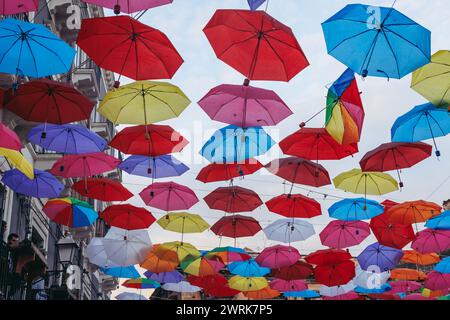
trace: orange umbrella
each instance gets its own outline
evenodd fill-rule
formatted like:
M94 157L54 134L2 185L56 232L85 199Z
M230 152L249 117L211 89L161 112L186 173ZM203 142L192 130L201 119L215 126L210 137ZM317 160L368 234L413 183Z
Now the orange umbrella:
M243 292L243 293L246 297L251 299L258 300L272 299L277 297L281 295L281 293L277 290L268 287L265 288L260 290Z
M422 201L424 200L420 200L416 201L405 202L394 206L389 209L389 220L393 223L403 224L405 225L423 222L425 222L429 219L441 213L442 207L432 202Z
M155 244L150 251L145 259L140 265L143 268L151 272L155 273L166 272L173 272L178 265L178 258L177 253L173 251L167 252L163 259L155 255L155 250L160 245Z
M426 275L424 272L406 268L396 268L398 269L393 269L391 272L390 278L396 280L417 281L425 280L426 279Z
M400 261L408 263L413 263L418 265L425 266L435 264L439 262L440 258L438 254L434 253L422 254L414 250L404 250L404 254Z

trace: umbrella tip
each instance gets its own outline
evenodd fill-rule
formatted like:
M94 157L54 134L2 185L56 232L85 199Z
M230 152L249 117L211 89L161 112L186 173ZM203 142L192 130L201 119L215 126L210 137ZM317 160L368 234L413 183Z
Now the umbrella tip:
M116 88L116 89L120 87L120 81L115 81L114 84L114 88Z
M438 149L435 153L436 157L440 157L441 155L441 153Z
M399 182L399 187L402 188L404 187L404 183L403 182Z
M305 122L301 122L299 126L300 128L304 128L306 125L306 123Z
M247 77L244 81L244 85L243 83L244 86L249 86L250 82L250 81Z
M114 14L119 15L121 11L121 6L117 4L114 6Z

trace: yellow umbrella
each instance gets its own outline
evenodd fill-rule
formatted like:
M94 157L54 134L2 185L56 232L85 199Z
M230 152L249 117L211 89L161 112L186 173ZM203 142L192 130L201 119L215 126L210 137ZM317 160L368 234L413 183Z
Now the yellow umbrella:
M413 73L411 87L416 91L423 96L433 104L437 106L442 106L447 107L450 103L450 51L442 50L433 55L430 63L420 68Z
M33 180L34 178L34 172L33 167L25 158L21 153L15 150L3 148L0 148L0 156L2 156L6 158L13 167L20 171L30 179Z
M155 249L154 254L159 258L163 260L168 260L167 257L171 257L173 254L173 252L176 252L179 262L183 261L186 257L190 255L196 257L201 256L200 252L191 244L177 241L173 241L175 242L162 243Z
M98 109L101 114L115 124L127 124L146 125L173 118L178 117L191 102L179 88L169 83L150 81L137 81L113 90L107 93Z
M232 276L228 281L229 287L236 290L244 292L261 290L267 287L268 287L268 282L266 278L262 277L252 277Z
M208 223L200 216L196 214L192 214L184 212L176 212L172 213L168 213L157 221L157 222L163 229L175 232L182 233L201 233L210 227Z
M380 172L364 172L359 169L355 169L342 173L333 179L335 187L339 189L357 194L382 195L398 190L399 188L398 182L388 174Z

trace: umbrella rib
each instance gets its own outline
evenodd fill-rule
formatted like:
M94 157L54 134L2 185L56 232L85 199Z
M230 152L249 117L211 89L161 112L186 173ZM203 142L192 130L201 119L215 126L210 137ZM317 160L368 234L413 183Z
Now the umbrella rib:
M328 52L329 54L331 53L345 42L352 39L362 35L368 32L373 31L374 30L368 29L370 30L366 30L355 35L353 35L344 39Z
M246 19L237 11L234 12L241 18L241 19L245 21L247 25L248 25L252 28L253 28L256 33L257 31L258 33L259 29Z
M3 61L7 54L14 48L16 44L19 40L19 38L17 38L6 51L5 51L0 59L0 63L3 63Z
M276 122L269 110L259 99L255 98L254 100L265 110L273 122L276 123Z
M26 38L26 42L28 46L30 49L30 53L33 57L34 60L34 55L31 50L28 39L34 42L38 45L42 47L54 55L64 67L69 67L67 66L66 66L64 62L61 58L58 53L49 48L41 43L30 37L31 38ZM37 69L37 64L36 67Z
M426 116L432 119L436 124L443 135L446 135L446 131L445 133L439 122L433 117L431 113L430 113ZM430 130L433 135L433 132L431 130L430 128Z
M180 115L178 114L173 110L172 106L160 98L156 96L151 93L148 94L161 102L167 106L172 112L175 116L176 116Z
M384 29L381 29L383 33L383 35L393 55L394 59L396 63L397 73L400 79L400 76L401 78L400 71L398 60L391 44L389 41L389 40Z
M271 34L264 33L264 37L266 38L267 37L272 39L280 43L281 43L286 46L291 48L292 49L298 50L301 51L299 47L294 46L288 43L277 38L270 35ZM272 30L270 31L274 31L276 30Z
M141 41L141 42L154 56L158 58L157 61L163 66L165 71L167 72L167 67L163 60L161 58L145 41ZM136 51L136 59L138 59L138 55ZM136 41L136 45L137 47L137 43Z
M396 32L389 28L386 27L386 26L383 28L392 33L398 37L406 42L407 42L411 45L416 48L427 58L428 58L428 54L424 53L422 49L417 45L412 42Z
M439 77L445 75L446 75L450 73L450 71L448 71L434 75L431 75L423 78L419 81L413 84L412 86L414 87L421 83L430 79ZM442 64L440 65L449 66L450 68L450 65ZM438 63L433 63L436 64Z
M265 34L263 36L269 46L274 53L278 58L282 64L286 75L288 74L288 72L286 68L285 62L279 54L275 49L267 38ZM276 40L278 39L273 38Z
M64 99L74 104L80 110L81 110L84 115L88 118L90 115L89 113L85 113L85 109L84 111L83 108L80 107L78 103L80 101L73 100L70 98L69 98L68 94L71 94L68 92L65 93L67 94L63 94L56 90L55 92L54 90L54 95L57 95L63 99Z

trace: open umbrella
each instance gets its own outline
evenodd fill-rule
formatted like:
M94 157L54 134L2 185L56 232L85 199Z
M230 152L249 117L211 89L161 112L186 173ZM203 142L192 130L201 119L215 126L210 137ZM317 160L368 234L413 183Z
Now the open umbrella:
M255 218L239 215L234 215L232 216L223 217L214 224L210 229L214 233L219 236L223 236L232 238L249 237L253 236L258 233L261 229L259 222Z
M367 247L358 255L357 259L359 264L363 270L370 270L376 268L383 272L389 270L394 269L397 265L403 255L402 250L397 249L385 246L380 244L376 242L372 244Z
M405 293L417 291L421 289L422 285L422 284L416 281L409 281L402 280L398 281L392 281L388 284L390 284L392 288L389 292L396 293Z
M226 265L227 265L233 262L245 261L251 259L251 257L244 249L232 247L228 246L229 247L218 247L211 250L207 253L206 252L205 257L211 258L212 257L216 257L220 258L222 262Z
M181 267L185 273L197 276L205 276L218 274L220 270L225 266L219 259L210 259L203 257L205 256L200 257L188 255L180 264Z
M243 295L249 299L258 300L273 299L280 296L282 294L277 290L273 289L268 286L264 288L263 289L251 291L247 291L243 292Z
M341 220L347 221L351 221L366 220L371 219L383 213L384 210L382 206L376 201L363 198L358 198L354 199L344 199L340 201L334 203L328 210L330 217Z
M346 284L334 286L328 286L324 285L320 286L319 293L324 297L334 297L346 294L353 291L355 289L355 285L352 280Z
M240 293L240 291L233 289L231 289L228 285L224 285L222 286L218 286L209 288L205 290L204 291L205 294L211 297L220 298L234 297L235 296Z
M319 298L320 296L320 295L317 291L311 290L300 290L302 291L298 291L284 292L283 295L285 297L291 297L307 299L312 299Z
M318 250L312 253L305 257L305 260L309 263L317 265L331 265L350 260L352 257L349 252L345 250L337 249L325 249L323 250Z
M186 279L185 278L179 271L175 270L174 270L170 272L166 272L154 273L150 271L146 271L144 274L146 277L152 280L156 281L160 283L177 283L182 281Z
M361 288L370 289L374 289L381 288L388 280L390 276L390 272L388 271L381 272L377 272L374 267L373 270L367 271L362 269L358 266L356 269L356 273L355 277L353 281L355 285Z
M103 210L100 214L100 218L104 220L108 225L118 228L129 230L146 229L150 227L156 220L150 212L143 208L139 208L129 204L125 204L121 205L112 205Z
M37 10L39 6L39 0L1 0L0 3L0 15L11 15L21 13L37 11Z
M276 278L285 280L306 279L312 275L313 271L313 267L309 264L303 261L297 261L292 265L272 270L272 275Z
M361 299L357 292L351 291L350 292L343 294L335 296L330 297L328 296L323 296L322 298L323 300L342 301L346 301L361 300Z
M289 218L310 218L321 215L321 208L320 203L313 199L307 197L300 194L284 194L273 198L266 202L266 205L269 210L270 211Z
M183 234L182 235L182 241L185 233L201 233L209 228L209 225L200 215L183 212L175 212L173 213L168 213L164 216L160 218L157 222L163 229Z
M251 291L255 291L260 290L266 288L269 284L265 277L244 277L236 275L236 276L231 277L228 281L229 287L236 290L244 292Z
M85 249L85 253L90 263L99 266L103 268L117 267L117 264L109 260L108 255L107 255L103 245L103 238L95 237L89 241L89 243Z
M273 269L285 267L292 265L298 261L301 256L299 252L296 248L290 246L278 245L273 246L265 248L254 260L261 266Z
M438 215L441 211L442 208L438 205L434 203L421 200L419 201L410 201L399 204L392 207L388 210L388 217L389 221L393 223L404 224L415 224L426 221L434 216Z
M232 263L228 265L228 269L230 273L244 277L263 277L270 273L271 271L269 268L261 267L253 258L248 260L242 261L237 261Z
M434 268L434 270L439 272L441 273L450 274L450 257L447 257L443 259L439 263L438 262Z
M419 281L426 279L427 275L422 271L415 270L406 268L398 268L391 270L391 279L398 280Z
M400 79L420 67L430 62L431 50L431 32L418 24L392 7L377 7L361 4L349 4L322 24L328 53L363 77L370 76Z
M156 249L160 246L155 244L140 264L141 267L151 272L157 273L166 272L171 272L175 270L179 263L177 252L168 250L164 251L163 259L159 256L155 254Z
M443 230L450 230L450 211L447 210L438 215L437 215L430 219L426 221L425 227L432 229Z
M73 228L77 228L89 226L93 224L97 220L98 216L97 212L93 208L92 206L85 202L72 198L62 198L60 199L52 199L47 201L43 208L44 213L53 221L59 224L67 226Z
M161 79L171 79L183 62L181 57L165 34L158 30L144 24L126 15L121 16L96 18L88 19L83 19L76 43L99 67L112 71L136 80Z
M119 164L118 167L129 174L139 176L155 179L159 178L163 178L180 176L190 169L184 164L174 157L170 155L163 155L155 157L151 157L134 155L129 157Z
M329 247L334 248L340 249L355 246L359 244L363 241L370 235L370 231L369 224L365 222L359 221L341 221L337 220L335 221L331 221L321 232L319 236L322 244Z
M60 176L65 178L88 177L114 170L120 162L120 160L110 155L100 152L92 153L77 155L65 155L56 161L49 172L56 176Z
M141 191L139 195L146 205L166 211L179 210L188 210L199 201L193 190L192 190L186 186L181 185L174 182L166 182L162 183L153 183Z
M167 291L177 292L182 293L194 293L202 290L201 289L200 287L191 285L189 282L185 281L180 281L182 282L174 283L166 283L162 285L162 288Z
M142 289L151 289L160 287L160 284L156 281L150 279L144 278L140 278L136 279L132 279L126 280L123 284L122 282L122 286L129 288Z
M193 275L189 275L187 278L188 282L205 290L207 290L211 289L215 287L221 287L227 285L228 283L227 279L222 275L220 274L210 274L212 275L197 276Z
M299 219L292 219L288 218L286 219L279 219L266 226L263 230L269 240L279 241L285 243L290 243L299 241L303 241L309 238L315 234L314 228L312 224L306 221Z
M401 260L402 262L411 263L419 265L424 266L432 265L437 263L441 260L440 259L439 255L436 253L432 253L422 254L414 250L404 250L404 254Z
M263 203L259 196L252 190L236 186L229 187L220 187L216 189L203 198L210 209L219 210L224 211L228 213L250 212L261 206Z
M303 280L298 279L294 280L273 279L270 283L270 287L281 292L298 291L306 290L309 288L308 287L307 283Z
M206 183L231 180L238 177L242 177L253 174L263 167L261 163L257 160L253 159L248 160L244 162L227 163L223 164L212 163L201 169L196 178L198 180Z
M415 239L415 234L413 229L411 225L406 225L392 222L389 217L390 216L389 211L371 219L370 223L370 227L373 233L380 244L390 247L398 249L402 249L409 243Z
M249 6L251 11L256 11L260 6L266 2L266 0L247 0Z
M133 194L119 182L106 178L89 178L85 180L81 180L77 182L72 185L72 189L81 195L86 197L103 201L125 201L133 197Z
M13 149L9 149L0 147L0 157L4 157L10 165L19 171L23 174L29 179L33 179L35 178L34 171L32 164L22 155L22 153Z
M309 65L307 60L291 29L278 21L263 11L235 10L217 10L203 30L215 52L217 57L238 71L251 80L263 80L288 81Z
M2 45L0 49L0 72L21 76L27 76L35 78L45 77L51 75L66 73L71 67L73 58L75 57L75 50L55 35L43 24L36 24L14 19L8 18L0 21L0 38L2 38Z
M119 294L114 298L117 300L133 301L136 300L140 301L143 300L148 300L146 297L140 294L129 292L123 292Z
M174 0L82 0L82 1L103 7L113 9L115 14L119 14L122 12L130 14L133 13L172 3Z
M417 233L416 238L413 242L411 246L413 249L423 254L430 253L440 253L450 249L450 230L440 230L426 229Z
M34 179L30 179L20 171L17 169L12 169L4 172L2 179L2 183L12 189L14 192L37 198L55 198L59 196L64 189L64 185L59 182L53 175L45 171L34 169Z
M21 141L21 140L15 132L7 127L4 123L0 123L0 148L10 149L14 150L19 151L24 147Z
M432 271L427 275L427 279L425 281L425 287L429 289L434 291L437 290L449 290L450 288L450 274L446 273L448 274L441 273L437 271Z
M116 267L100 268L101 272L102 272L113 277L120 278L122 278L133 279L141 277L139 273L133 265L129 266L123 267Z
M161 259L166 260L173 261L174 253L175 253L177 257L179 262L181 262L188 256L200 257L201 255L199 251L191 244L184 242L174 241L172 242L162 243L155 249L154 254Z
M325 285L330 287L335 286L343 285L347 283L354 278L355 274L355 263L350 260L329 264L317 265L314 269L314 276L317 282L317 283Z
M224 84L210 90L198 103L211 119L229 124L243 127L266 126L274 126L292 114L292 112L289 108L275 92L246 85L241 86Z
M366 288L358 286L355 288L355 292L366 295L371 294L382 294L391 290L391 288L390 284L386 283L379 287L371 288Z

